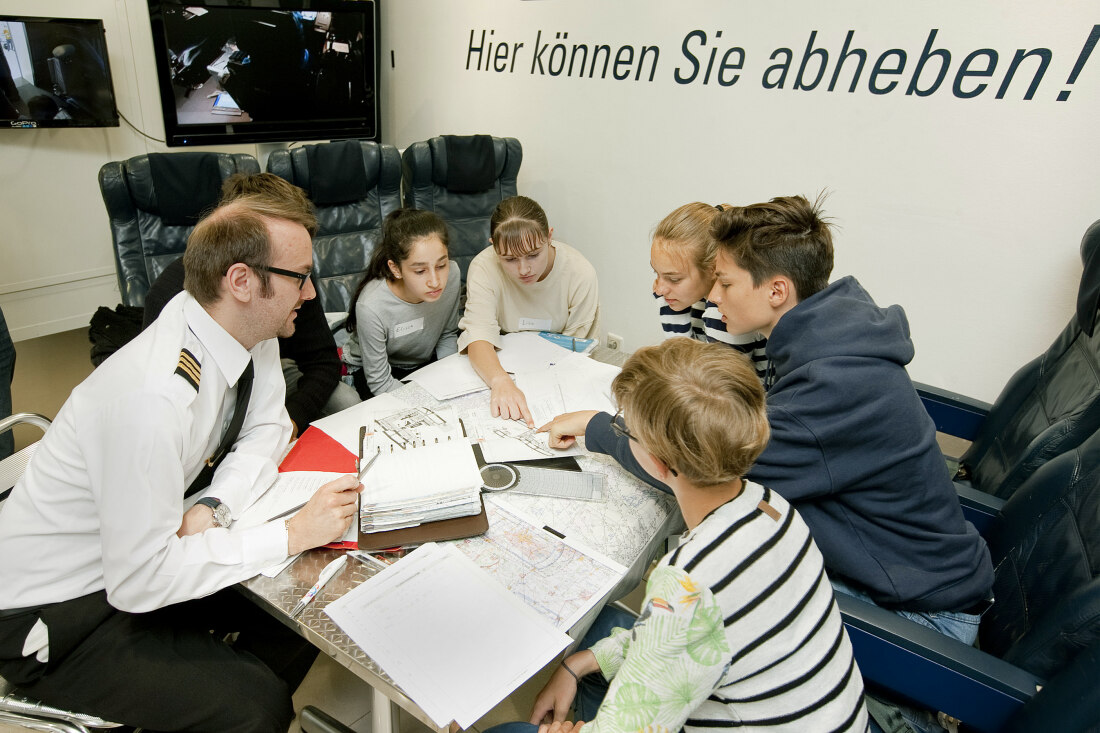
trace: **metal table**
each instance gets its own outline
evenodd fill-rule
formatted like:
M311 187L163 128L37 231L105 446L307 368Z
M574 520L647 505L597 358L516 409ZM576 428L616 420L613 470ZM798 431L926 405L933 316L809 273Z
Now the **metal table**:
M324 612L326 605L381 570L375 566L352 558L296 620L289 617L291 609L316 580L321 569L343 550L316 549L304 553L275 578L257 576L240 584L242 592L368 684L373 689L372 730L376 733L396 733L393 705L398 705L429 728L438 729L431 720ZM607 457L582 457L584 470L602 471L621 485L628 483L638 492L631 513L648 528L643 536L629 536L611 552L602 547L595 547L626 567L628 571L613 590L570 630L570 635L579 641L606 601L621 597L636 586L655 557L661 553L667 536L680 525L681 519L672 497L658 492L629 476ZM569 499L547 499L539 502L535 513L540 521L553 521L556 507L565 507ZM621 365L627 355L605 349L598 349L594 356L604 362ZM402 392L415 393L420 387L407 385L393 395L402 398ZM483 393L487 410L488 392Z

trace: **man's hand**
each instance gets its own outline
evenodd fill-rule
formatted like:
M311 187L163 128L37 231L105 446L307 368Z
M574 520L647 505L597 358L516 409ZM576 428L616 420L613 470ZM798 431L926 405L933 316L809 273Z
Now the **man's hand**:
M575 697L578 689L577 680L563 667L559 666L536 698L532 710L529 722L533 725L537 725L564 720Z
M288 522L288 554L292 555L337 540L345 534L357 514L357 497L363 488L355 475L345 475L321 486L302 509Z
M504 374L494 379L490 385L491 389L491 401L490 406L492 416L525 421L528 427L534 427L534 422L523 392L519 389L508 375Z
M201 533L207 530L215 527L213 509L203 504L196 504L187 510L183 516L180 528L176 533L178 537L182 537Z
M578 437L584 436L589 421L599 412L594 410L566 413L558 416L538 429L538 432L549 432L548 443L550 448L567 449L573 445Z

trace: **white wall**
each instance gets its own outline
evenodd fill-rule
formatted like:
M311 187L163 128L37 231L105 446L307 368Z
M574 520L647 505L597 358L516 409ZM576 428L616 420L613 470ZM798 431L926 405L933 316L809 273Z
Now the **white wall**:
M1089 3L1053 12L1049 4L1030 2L853 2L688 0L684 2L567 0L454 2L443 0L403 0L383 5L383 25L397 61L385 93L384 133L399 146L440 133L488 133L518 137L525 148L519 188L544 204L558 237L585 251L600 273L605 328L625 336L629 349L658 339L648 264L649 234L662 216L687 201L750 203L783 194L833 191L826 208L839 225L835 276L855 274L881 304L901 303L909 314L918 354L910 370L915 378L992 400L1010 373L1049 345L1072 311L1080 263L1077 249L1082 232L1100 213L1093 176L1100 148L1091 127L1099 109L1100 58L1091 58L1072 87L1065 83L1097 16ZM564 32L572 44L655 45L661 49L654 81L635 81L531 74L532 48L540 29L544 41ZM950 83L966 54L983 47L998 49L1004 69L1017 48L1051 48L1053 59L1033 101L1021 100L1034 71L1022 67L1004 100L991 91L972 99L955 98ZM912 70L932 28L939 28L936 45L952 52L949 78L936 94L923 98L903 94L910 73L902 74L902 89L878 97L865 86L874 59L889 48L905 48ZM791 89L811 29L830 54L830 69L849 29L870 57L857 92ZM694 29L706 31L709 51L720 30L718 61L731 44L746 50L741 78L733 85L675 83L674 70L691 73L680 43ZM466 70L472 29L479 43L482 30L494 30L493 41L524 42L513 72ZM785 89L764 90L760 82L774 48L791 47L796 58ZM930 85L937 71L930 61L922 85ZM1067 102L1054 101L1062 89L1073 90ZM994 71L993 91L1004 74Z
M749 203L784 194L832 191L826 209L838 223L836 275L856 274L879 302L905 305L917 345L913 377L991 400L1012 371L1044 349L1071 315L1080 267L1078 239L1100 212L1091 178L1100 145L1085 126L1097 118L1100 52L1088 60L1073 85L1066 83L1095 22L1089 3L1065 7L1018 0L835 2L592 0L382 0L383 137L399 147L441 133L517 136L525 148L519 189L543 203L560 238L584 250L600 272L605 328L624 335L629 349L658 339L648 262L649 233L663 215L686 201ZM0 302L17 339L85 324L96 305L117 303L107 221L95 177L101 163L166 148L124 128L102 130L4 131L0 134L3 192L0 196ZM104 18L119 109L136 125L157 138L163 135L145 0L5 0L3 12ZM566 44L656 46L661 50L654 79L623 80L531 74L532 47L540 29L543 42L568 32ZM928 98L903 94L932 28L939 29L935 45L952 53L947 80ZM484 30L496 41L524 43L512 72L466 70L470 33ZM987 82L991 87L974 99L955 98L950 87L965 55L985 47L1001 56L991 78L969 78L964 88ZM1033 100L1022 100L1035 66L1023 64L1003 100L993 98L1018 48L1050 48L1052 60ZM847 31L868 54L858 90L848 94L849 65L834 92L825 90ZM893 93L872 95L866 85L876 58L892 47L906 50L907 64ZM810 33L830 56L825 80L811 92L791 88ZM719 47L718 61L731 45L745 49L739 80L730 87L701 82L710 48ZM693 83L676 84L674 71L691 72L680 46L689 31L705 31L708 45L692 47L704 66ZM783 89L765 89L760 82L778 47L790 47L795 58ZM919 80L929 86L939 65L930 60ZM254 145L223 149L256 153Z

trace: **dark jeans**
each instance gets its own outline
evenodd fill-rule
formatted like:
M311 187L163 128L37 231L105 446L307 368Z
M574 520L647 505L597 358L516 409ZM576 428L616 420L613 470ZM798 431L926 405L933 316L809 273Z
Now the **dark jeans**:
M609 688L609 683L600 672L582 677L578 685L578 692L574 705L574 720L589 722L594 718ZM605 606L579 645L579 649L587 649L610 634L613 628L632 628L636 620L636 616L610 605ZM524 722L512 722L498 725L486 730L485 733L536 733L537 726Z

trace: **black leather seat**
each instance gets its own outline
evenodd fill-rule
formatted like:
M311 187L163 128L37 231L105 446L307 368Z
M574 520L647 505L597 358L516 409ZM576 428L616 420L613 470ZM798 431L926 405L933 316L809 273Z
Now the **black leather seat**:
M189 152L183 153L140 155L127 160L107 163L99 171L99 183L110 221L119 287L123 305L143 307L146 291L163 269L183 254L188 237L201 215L214 206L220 197L221 183L234 173L260 173L256 159L246 154Z
M412 143L402 154L405 207L432 210L448 223L450 237L449 254L460 266L464 284L470 260L489 244L489 221L495 207L504 199L517 195L517 178L522 159L522 147L517 139L476 135L472 136L437 136L427 141Z
M1083 719L1081 707L1059 709L1050 700L1075 699L1077 705L1092 706L1084 720L1100 721L1100 698L1093 674L1085 680L1067 671L1080 668L1096 670L1100 639L1100 437L1099 433L1042 466L1008 499L986 537L995 567L994 604L983 616L979 632L980 651L851 597L837 597L866 681L953 716L979 730L1002 730L1017 718L1034 719L1033 705L1047 711L1045 722L1049 730L1075 730L1073 721ZM1037 686L1042 686L1046 695L1036 698Z
M918 389L939 430L974 441L961 457L956 481L1005 500L1045 462L1076 446L1100 428L1100 331L1095 327L1100 306L1100 220L1089 227L1082 240L1081 253L1084 264L1075 316L1046 351L1014 374L992 406L919 384ZM961 408L969 417L961 424L952 419Z
M365 271L385 217L400 206L401 163L399 154L394 146L359 140L349 140L305 146L273 152L268 159L267 170L304 189L314 203L319 226L314 241L314 281L322 307L328 313L348 312L351 297Z

